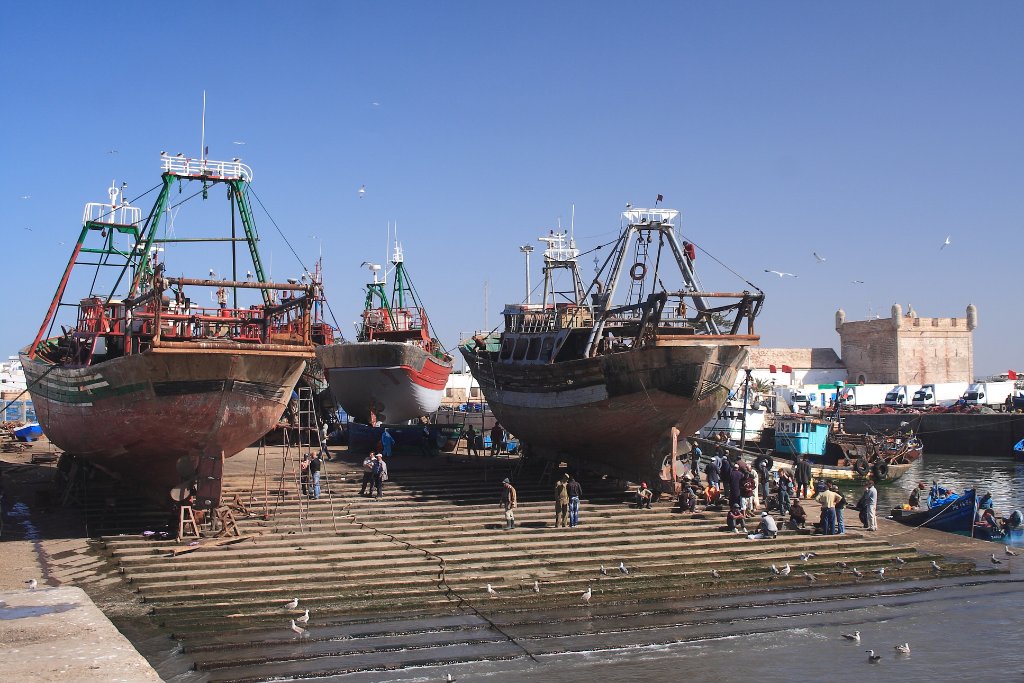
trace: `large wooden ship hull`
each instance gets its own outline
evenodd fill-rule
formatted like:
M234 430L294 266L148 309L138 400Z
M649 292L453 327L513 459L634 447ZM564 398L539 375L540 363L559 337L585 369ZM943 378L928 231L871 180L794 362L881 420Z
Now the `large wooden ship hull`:
M182 472L201 469L200 457L231 457L259 439L278 423L310 353L304 350L270 351L210 342L188 349L156 349L99 362L87 367L63 368L22 351L21 358L27 376L38 420L48 438L61 449L143 489L156 500L169 500L171 490L182 481ZM210 490L213 505L220 491L219 480Z
M667 455L671 452L670 431L674 426L683 434L693 434L722 407L746 357L746 347L757 340L734 336L727 339L701 336L688 343L676 339L668 345L655 345L593 358L549 364L497 363L466 349L461 349L499 422L523 443L527 453L545 458L567 460L580 467L634 481L657 481Z
M452 365L451 361L436 356L413 344L371 341L329 345L316 348L317 356L327 376L332 395L337 403L352 418L360 422L380 421L395 424L432 413L438 409Z

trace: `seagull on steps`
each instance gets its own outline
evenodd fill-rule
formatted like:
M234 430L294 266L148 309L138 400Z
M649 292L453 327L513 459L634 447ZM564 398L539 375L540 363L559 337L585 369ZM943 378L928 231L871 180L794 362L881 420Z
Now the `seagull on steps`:
M898 556L895 557L895 562L898 564L902 565L906 563L906 560Z
M803 572L803 575L808 581L812 583L816 581L816 579L815 575L807 572Z
M812 558L817 556L817 554L813 552L807 552L805 553L801 553L799 557L800 560L805 562Z
M607 576L608 572L604 565L600 565L600 570L599 570L601 574Z
M486 587L486 590L489 596L493 598L497 595L497 591L494 589L490 583L488 583Z
M586 591L582 593L581 598L585 604L589 604L592 597L592 589L589 585Z
M931 567L933 571L942 571L942 569L940 565L938 565L934 560L932 561L931 562Z
M304 614L296 619L295 621L302 624L307 624L309 620L309 611L310 610L306 609Z
M780 575L784 577L789 575L791 572L791 567L789 563L787 562L784 567L780 570Z
M625 566L624 562L620 561L619 570L622 574L628 575L631 571Z
M307 630L297 625L294 619L290 620L290 624L291 630L299 636L303 636L307 631Z
M859 642L861 637L859 629L851 634L841 634L844 639L855 642Z
M992 553L991 558L991 560L992 564L996 565L1004 563L1002 561L1002 560L997 559L994 553Z
M29 590L35 590L38 586L38 582L35 578L25 581L26 584Z
M299 603L299 598L294 598L284 605L284 609L289 610L293 610L297 608Z
M874 573L878 574L878 575L880 579L884 579L885 569L886 568L882 567L875 570L874 569Z
M536 579L534 584L533 589L535 593L540 593L540 588L538 579L537 581Z
M717 579L721 577L721 576L720 572L716 569L712 569L711 574L712 577Z
M770 565L770 570L772 574L777 575L781 575L781 571L773 564Z
M856 568L854 567L855 568L851 568L851 571L855 577L860 578L863 576L863 573Z
M1004 546L1005 554L1008 556L1016 556L1019 554L1018 553L1012 550L1011 550L1009 546Z

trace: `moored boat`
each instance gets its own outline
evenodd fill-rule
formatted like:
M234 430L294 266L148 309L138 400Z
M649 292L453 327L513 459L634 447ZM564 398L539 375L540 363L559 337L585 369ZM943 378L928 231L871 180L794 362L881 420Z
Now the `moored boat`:
M677 434L693 434L723 405L750 346L759 343L752 327L764 294L705 292L694 272L695 246L677 240L675 226L680 214L672 209L627 209L618 240L590 288L583 287L577 261L580 254L570 234L553 231L545 237L543 297L541 303L508 304L504 311L505 326L496 349L483 338L459 348L500 424L521 441L524 455L554 460L569 459L575 466L635 481L673 482ZM713 298L730 300L722 305L712 305ZM624 271L628 271L625 287L619 288ZM624 304L615 305L616 294L623 295ZM678 288L668 289L665 284L679 282Z
M967 489L962 495L948 493L939 497L934 486L929 496L929 506L922 510L908 510L901 507L894 508L891 512L892 519L907 526L932 528L936 530L966 534L970 534L975 519L976 509L976 494L974 489Z
M368 284L364 309L356 341L317 347L317 357L326 374L332 395L337 403L354 420L370 425L382 422L397 424L435 412L439 407L447 380L453 367L451 358L432 335L426 311L417 298L404 266L404 255L396 242L392 259L394 284L390 294L386 291L387 277L379 278L380 265L368 264L374 279Z
M188 500L198 507L215 507L220 499L223 461L259 439L276 424L312 351L310 313L316 297L316 285L265 281L249 199L250 169L239 161L225 162L161 154L162 174L157 199L146 218L122 196L124 187L111 186L108 203L87 203L79 237L36 338L20 354L38 419L49 440L67 453L127 480L159 501ZM225 185L231 209L231 230L218 237L185 238L177 231L159 230L170 217L169 207L172 188L194 183L202 186L189 198L204 197L214 185ZM169 276L161 254L192 241L229 243L233 277L186 278ZM237 276L235 248L240 243L248 247L252 269L244 280ZM88 287L84 296L72 297L67 289L72 278L79 284L83 270ZM73 310L73 317L61 326L60 313ZM203 305L204 290L217 305ZM236 236L236 217L244 237Z
M1024 461L1024 439L1019 440L1013 448L1013 456L1015 460L1020 461Z

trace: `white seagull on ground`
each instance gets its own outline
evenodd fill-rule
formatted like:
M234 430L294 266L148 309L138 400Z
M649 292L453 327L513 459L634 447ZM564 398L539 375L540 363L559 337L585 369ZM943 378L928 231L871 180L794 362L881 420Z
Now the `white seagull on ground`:
M1019 554L1018 553L1012 550L1011 550L1009 546L1004 546L1005 554L1008 556L1016 556Z
M873 571L878 575L880 579L884 579L885 569L886 568L882 567L875 570Z
M713 578L720 578L721 576L720 572L716 569L712 569L711 574Z
M587 589L581 596L582 601L586 604L589 604L592 596L592 589L589 585Z
M299 617L294 621L304 624L308 623L309 619L309 611L310 610L306 609L303 615Z
M771 564L769 570L770 568L771 573L775 575L781 575L781 571L773 564Z
M807 572L803 572L803 576L809 581L807 582L814 582L817 580L816 579L815 575Z
M900 557L901 556L897 556L894 558L896 563L902 565L906 563L906 560Z
M34 590L38 587L38 583L36 579L32 579L25 581L25 582L29 590Z
M855 577L859 578L863 576L863 573L856 568L854 567L855 568L851 568L851 571Z
M788 562L787 562L784 567L780 570L780 575L783 576L787 576L789 575L791 571L791 567Z
M486 587L486 590L490 597L494 597L497 595L497 591L488 583Z
M996 565L1001 564L1002 564L1002 560L997 559L994 553L991 556L991 562Z
M620 562L619 569L620 573L628 575L631 571L625 566L624 562Z
M297 625L294 619L290 620L290 624L291 630L295 633L300 636L304 635L307 631L303 628Z
M533 589L535 593L540 593L540 588L538 579L537 581L536 579L534 584Z
M940 565L938 565L934 560L931 562L931 566L932 570L937 571L941 571L942 569Z
M787 276L795 278L799 276L788 272L784 272L775 270L765 269L764 272L769 273L775 274L782 278Z
M599 569L600 573L601 574L607 576L608 572L604 565L602 564Z
M299 602L299 598L294 598L288 602L284 605L284 609L290 610L297 609Z

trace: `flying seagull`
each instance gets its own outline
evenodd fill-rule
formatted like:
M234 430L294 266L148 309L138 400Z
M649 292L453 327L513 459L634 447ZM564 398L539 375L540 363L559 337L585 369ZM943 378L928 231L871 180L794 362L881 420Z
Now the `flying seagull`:
M940 250L944 249L945 247L950 245L951 243L951 236L947 235L944 241L940 247Z
M284 605L284 609L289 610L293 610L297 608L299 603L299 598L294 598L288 602Z
M910 654L911 650L908 642L903 644L894 646L894 648L898 653L903 654Z
M112 149L107 151L107 154L118 154L119 152L119 151L115 149Z
M815 252L812 252L812 254L818 263L822 263L826 261L828 259L825 257L821 256Z
M29 590L35 590L38 586L38 582L35 578L25 581L26 584Z
M309 611L310 610L306 609L304 615L303 615L295 620L296 622L304 624L308 623L309 619Z
M361 185L360 190L359 188L358 193L360 200L366 193L366 187L365 185Z
M587 590L581 594L581 599L585 604L589 604L592 596L592 587L588 586Z
M851 284L865 284L865 281L859 280L853 280L852 279Z
M20 198L23 200L29 200L31 199L31 195L22 195Z
M233 141L232 144L237 145L244 145L247 143L244 141Z
M868 661L871 663L877 663L881 659L881 655L876 655L873 650L867 650L868 656Z
M764 272L769 273L775 274L782 278L786 276L794 277L795 278L799 276L791 273L773 270L765 269Z
M622 574L628 575L631 571L625 566L624 562L620 561L619 570Z
M844 639L855 642L860 642L860 631L858 630L850 634L843 633L841 635Z
M303 628L297 625L294 619L290 620L290 624L291 630L295 633L300 636L304 635L307 631Z

